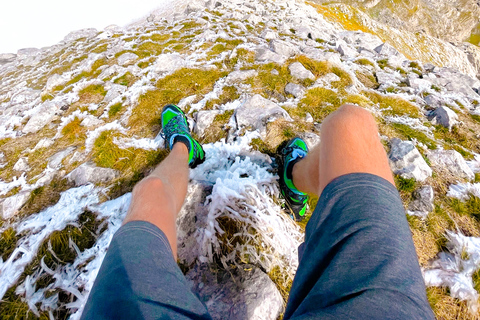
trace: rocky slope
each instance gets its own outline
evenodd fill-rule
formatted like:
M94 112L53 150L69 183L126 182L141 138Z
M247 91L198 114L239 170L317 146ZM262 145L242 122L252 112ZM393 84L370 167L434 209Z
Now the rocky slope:
M311 145L317 144L321 120L344 103L354 103L374 113L405 207L433 309L440 319L478 319L478 290L480 286L480 143L480 81L475 78L476 70L464 52L440 40L427 37L422 49L413 34L396 31L390 44L384 42L379 31L362 29L356 12L293 1L243 1L178 2L166 12L156 12L147 19L125 28L112 26L103 31L88 29L71 33L60 43L49 48L20 50L16 55L0 55L0 295L4 301L0 306L1 318L79 318L109 243L127 211L132 187L166 156L159 126L161 106L175 102L188 114L192 130L205 147L207 161L192 171L188 196L178 220L179 264L194 288L208 306L215 319L276 319L281 315L298 262L297 248L302 239L305 224L294 223L284 211L278 190L275 151L280 142L299 134ZM403 52L408 47L409 52L428 52L431 63L409 60Z
M461 42L469 40L473 30L480 22L479 18L480 14L480 4L475 0L436 1L422 0L400 1L378 0L351 0L333 1L315 0L315 2L324 4L343 3L359 8L377 21L385 24L397 29L409 31L415 33L422 33L448 41L455 42Z

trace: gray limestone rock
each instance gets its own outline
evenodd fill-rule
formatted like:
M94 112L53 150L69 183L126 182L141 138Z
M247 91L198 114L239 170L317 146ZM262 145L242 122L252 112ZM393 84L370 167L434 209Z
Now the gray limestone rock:
M204 111L200 111L196 113L196 121L194 130L197 135L201 137L204 133L207 128L212 124L215 118L221 112L218 110L206 110Z
M135 54L130 52L128 52L123 54L119 57L118 58L118 64L122 66L126 66L131 64L135 62L138 58L138 55Z
M279 40L271 40L269 44L271 50L276 53L283 56L289 57L293 56L298 53L299 53L299 50L292 44L285 41Z
M41 50L37 48L22 48L24 49L19 49L17 52L17 58L22 59L28 58L29 57L33 57L39 54L40 54Z
M273 102L262 97L262 96L258 94L250 97L236 110L236 120L239 127L251 127L256 130L260 130L263 134L267 123L280 118L284 118L290 121L293 121L286 111Z
M84 185L90 183L106 183L114 179L118 176L118 171L108 168L97 167L92 163L87 162L74 169L71 173L67 175L67 179L75 184L75 186L79 186Z
M346 43L342 43L337 46L337 50L342 56L349 57L354 57L358 54L356 50L347 44Z
M215 272L210 269L209 266L205 265L196 266L186 274L187 279L192 283L192 290L207 307L210 314L214 320L222 320L226 319L235 320L276 320L283 311L283 300L281 295L274 283L265 273L255 266L249 265L244 265L231 270Z
M391 150L389 154L389 161L392 171L406 179L413 178L418 181L423 181L432 175L432 171L422 156L411 141L403 141L397 138L394 138L390 141L391 145Z
M315 75L314 77L313 73L308 70L299 62L295 62L291 64L290 64L288 68L289 68L290 74L294 77L301 80L307 80L305 79L315 80Z
M200 253L200 249L199 244L195 235L199 227L206 227L208 211L204 206L205 200L208 195L211 194L212 186L204 185L195 181L191 181L188 186L187 195L182 208L179 213L176 221L177 229L177 248L178 258L180 262L186 265L192 265L197 259Z
M320 143L320 136L312 132L304 132L299 134L299 137L304 140L307 145L308 149L310 150L318 144Z
M439 94L433 93L435 94L431 94L424 98L425 103L429 106L434 108L438 108L445 104L444 100L443 99Z
M103 102L108 103L112 102L113 100L117 98L127 90L127 87L119 84L109 83L105 88L107 91L108 89L107 93L104 98Z
M23 129L22 128L23 133L33 133L37 132L41 129L53 119L56 114L60 111L60 107L56 104L50 101L46 101L43 105L38 112L31 117Z
M26 157L22 157L18 159L18 160L13 167L14 170L22 172L25 172L30 170L30 168L28 164L27 158Z
M92 115L89 115L85 117L80 124L82 126L89 128L96 127L103 124L104 122L104 121L99 119L96 117Z
M380 70L375 73L377 80L380 85L389 86L395 85L402 81L402 77L397 73L393 73L382 71L381 72Z
M332 82L339 81L340 79L340 77L333 73L329 73L317 79L314 85L316 87L320 86L321 87L328 87L330 86Z
M260 36L264 39L266 40L270 40L277 39L278 37L277 33L273 30L268 28L265 28L262 32Z
M295 98L299 98L303 96L305 92L305 88L299 84L289 83L285 86L285 90L284 88L286 94L290 94L294 96Z
M77 40L83 38L90 38L95 37L98 33L98 31L96 29L92 28L85 28L87 29L82 29L75 31L69 33L64 39L65 42L68 42Z
M47 148L54 144L54 141L52 139L44 138L43 138L36 144L33 150L34 151L41 148Z
M186 64L185 60L177 53L165 53L167 54L163 54L159 55L156 61L155 66L155 71L159 73L168 72L173 72L185 66Z
M0 65L6 64L12 62L16 60L17 55L12 53L4 53L0 54Z
M227 76L226 81L228 84L232 84L237 82L241 82L247 80L248 78L255 77L259 74L256 70L238 70L232 72Z
M30 196L30 192L28 191L22 191L14 195L4 199L3 200L0 204L1 210L1 216L3 219L7 219L11 218L16 215L23 206L28 200Z
M428 118L432 123L436 125L437 124L441 125L449 129L450 130L454 125L458 123L458 116L454 111L447 107L443 106L441 106L434 110L428 114Z
M260 46L255 49L255 53L256 53L255 59L260 62L273 62L281 65L282 64L286 61L286 57L281 55L274 52L268 48L263 46Z
M418 92L423 91L427 91L425 90L431 89L432 85L433 84L429 81L425 79L421 79L416 77L407 77L407 83L410 87L414 89Z
M58 86L62 85L69 80L68 79L68 78L58 74L54 74L48 78L46 86L44 91L47 92L51 91L53 89Z
M396 49L394 47L387 43L383 43L374 49L374 51L383 56L389 57L390 56L398 56L402 54Z
M53 169L58 169L62 166L62 162L65 157L72 153L75 149L75 147L70 147L58 152L52 156L48 159L48 167L52 168Z
M438 149L430 152L427 156L431 162L433 166L437 166L447 171L456 176L470 180L474 180L476 176L460 153L454 150L446 150Z
M415 200L409 204L408 211L409 214L421 217L425 217L434 210L434 190L430 185L426 185L414 191L413 195Z

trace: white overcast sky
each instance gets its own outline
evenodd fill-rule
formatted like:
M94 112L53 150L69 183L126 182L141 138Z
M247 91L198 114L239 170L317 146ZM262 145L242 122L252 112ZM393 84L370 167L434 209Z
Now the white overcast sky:
M170 0L138 0L134 1L120 0L76 0L72 1L64 0L9 0L0 5L0 53L16 53L20 48L50 46L59 42L70 32L78 29L94 27L98 30L102 30L109 25L114 24L121 26L125 25L146 15L155 9L164 6Z

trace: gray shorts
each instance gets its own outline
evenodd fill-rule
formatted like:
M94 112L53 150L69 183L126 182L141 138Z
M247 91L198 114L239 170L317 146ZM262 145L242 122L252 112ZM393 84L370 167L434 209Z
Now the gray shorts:
M323 192L306 229L305 242L299 249L300 264L293 283L284 319L435 319L426 297L425 287L402 203L395 187L387 181L375 175L357 173L339 177L330 183ZM82 319L211 319L204 304L193 294L187 281L174 260L169 244L163 232L150 223L137 221L128 223L120 228L113 238L82 315Z

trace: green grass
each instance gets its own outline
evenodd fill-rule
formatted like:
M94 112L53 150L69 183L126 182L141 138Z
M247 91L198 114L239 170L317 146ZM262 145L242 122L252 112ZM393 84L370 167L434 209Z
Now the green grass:
M416 188L417 184L414 178L411 178L407 179L402 177L398 175L395 175L395 180L396 186L399 191L401 191L409 193L413 192Z
M116 78L114 81L115 84L119 84L124 86L128 86L128 87L132 85L137 81L137 77L133 76L134 75L130 72L126 72L125 74L120 77Z
M86 136L86 128L82 126L81 125L82 120L77 117L76 117L70 122L64 126L61 132L64 138L68 139L68 141L73 142L80 140L85 140Z
M225 76L227 73L217 70L192 69L184 68L159 80L156 85L157 89L147 92L140 97L137 105L133 110L132 115L129 120L129 126L137 132L144 136L147 135L155 135L160 129L161 106L171 103L176 104L183 98L195 94L201 96L211 91L216 81L221 77Z
M379 84L377 80L374 75L370 73L364 72L357 70L355 73L357 78L364 86L368 88L375 89L379 87Z
M211 143L219 141L222 139L227 137L227 132L228 128L226 126L234 112L233 110L228 110L224 112L217 115L214 119L212 123L205 131L202 137L199 139L202 144L207 143Z
M358 59L354 61L357 64L366 66L370 66L374 67L375 65L371 60L364 58L360 58L362 59Z
M316 87L311 89L307 91L297 107L295 108L289 108L288 111L291 115L300 118L304 118L307 112L310 113L315 121L320 122L324 120L329 114L337 109L342 105L342 101L339 96L338 93L331 90L320 87Z
M480 123L480 115L474 115L472 114L470 115L473 120L479 123Z
M11 227L5 230L4 230L0 236L0 254L4 262L5 261L6 261L16 247L17 242L20 238L18 237L16 231Z
M396 132L400 134L402 138L410 140L415 139L420 142L426 145L429 149L433 150L437 148L435 141L429 138L422 132L413 129L409 126L404 124L394 123L393 122L390 126L394 128Z
M464 201L457 199L449 199L449 205L458 213L462 215L467 215L472 216L478 220L480 220L480 198L477 197L472 195L469 195L468 199Z
M473 137L468 137L469 133L464 129L455 126L450 130L440 125L435 125L434 135L436 139L441 139L444 141L457 151L462 150L461 154L467 152L457 146L459 145L463 147L468 150L471 150L478 153L480 152L480 144L478 144L478 140ZM467 156L471 158L469 151Z
M382 59L377 61L377 65L382 69L387 68L385 67L389 67L388 63L388 59Z
M224 86L222 92L218 99L211 100L207 101L207 102L204 109L209 110L214 109L215 106L225 104L225 103L233 101L239 98L240 96L238 93L237 88L234 86Z
M111 118L117 115L123 108L123 104L120 102L115 104L111 106L108 112L109 117Z
M361 93L368 98L374 103L378 104L381 109L391 109L389 110L385 110L384 114L391 115L407 115L413 118L419 118L421 114L419 110L416 106L409 102L401 98L396 97L392 96L387 96L379 94L375 92L369 92L365 91Z
M79 102L84 103L99 103L105 96L107 92L101 84L93 84L86 87L79 91Z

